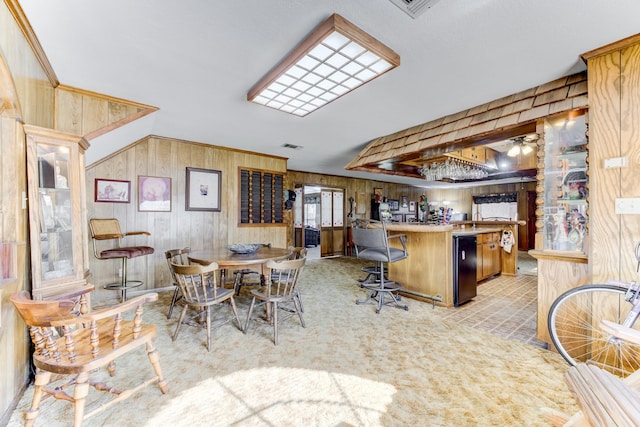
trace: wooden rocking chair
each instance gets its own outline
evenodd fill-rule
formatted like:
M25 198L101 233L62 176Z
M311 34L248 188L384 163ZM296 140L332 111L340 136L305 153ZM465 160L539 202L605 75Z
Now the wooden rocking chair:
M22 291L12 295L10 299L29 328L30 335L35 348L33 359L36 369L35 388L31 407L26 413L25 426L32 426L39 413L39 406L43 395L74 402L75 406L74 426L80 426L84 420L98 413L117 402L126 399L135 392L153 382L157 381L162 393L167 393L167 385L162 375L159 358L152 340L156 334L156 326L142 324L142 304L157 300L158 295L154 293L143 295L114 306L83 314L74 311L75 302L68 300L46 301L33 301L27 291ZM155 376L128 390L120 391L101 382L97 383L89 381L90 372L107 365L111 376L115 375L115 359L144 344L155 373ZM90 385L100 391L115 393L116 397L85 415L85 402L88 395ZM68 383L54 389L47 388L53 374L75 375ZM123 320L122 312L135 309L133 320ZM73 394L67 393L64 388L74 386Z

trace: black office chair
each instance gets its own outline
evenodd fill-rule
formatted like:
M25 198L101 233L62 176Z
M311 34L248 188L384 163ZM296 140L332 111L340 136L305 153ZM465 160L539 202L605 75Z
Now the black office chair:
M392 235L387 234L385 222L373 220L360 221L353 222L353 239L357 258L374 261L375 268L368 279L361 283L361 286L369 290L369 294L365 300L356 300L356 304L377 304L376 313L379 313L383 306L388 305L408 310L408 306L400 304L400 297L396 294L403 288L400 284L388 279L385 274L386 264L399 261L408 257L406 246L406 235L402 234ZM389 239L399 239L402 249L389 246Z

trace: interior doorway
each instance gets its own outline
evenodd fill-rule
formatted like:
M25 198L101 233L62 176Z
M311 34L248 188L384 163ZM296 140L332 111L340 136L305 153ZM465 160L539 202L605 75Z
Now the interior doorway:
M344 209L344 198L345 190L341 188L335 188L316 185L304 185L295 189L296 195L296 201L294 205L294 240L296 246L306 246L308 253L307 258L312 259L343 255L345 242Z

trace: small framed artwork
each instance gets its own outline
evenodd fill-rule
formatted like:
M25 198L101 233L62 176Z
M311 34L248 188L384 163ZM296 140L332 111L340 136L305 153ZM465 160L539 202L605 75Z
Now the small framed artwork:
M407 207L408 209L408 197L405 195L403 195L401 199L401 207L406 209Z
M138 176L138 211L161 212L171 212L171 178L166 177Z
M124 203L130 203L130 191L131 185L130 181L95 178L95 184L94 201L97 202Z
M188 211L221 211L221 171L215 170L187 167L186 170L186 205L185 209Z
M395 199L388 199L388 201L389 207L391 211L398 211L399 209L399 200Z
M415 212L415 201L409 201L409 212Z
M382 196L382 190L383 192L382 188L374 188L374 195L378 196Z

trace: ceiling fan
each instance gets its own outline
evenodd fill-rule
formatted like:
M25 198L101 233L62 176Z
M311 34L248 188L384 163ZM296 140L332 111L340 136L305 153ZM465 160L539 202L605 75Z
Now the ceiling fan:
M512 143L512 146L507 153L507 156L512 157L516 157L520 155L528 155L534 151L533 145L532 143L538 139L538 134L531 134L533 135L522 136L511 139Z

